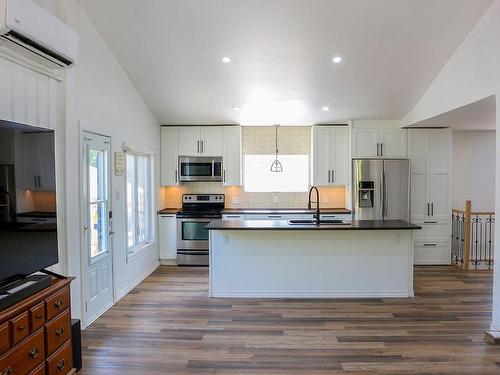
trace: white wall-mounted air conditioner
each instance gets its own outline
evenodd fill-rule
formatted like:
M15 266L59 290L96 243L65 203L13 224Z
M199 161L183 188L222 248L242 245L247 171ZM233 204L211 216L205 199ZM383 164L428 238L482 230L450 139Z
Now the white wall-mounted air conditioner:
M35 61L51 68L65 68L74 64L78 56L79 37L77 33L56 17L30 0L0 0L0 44Z

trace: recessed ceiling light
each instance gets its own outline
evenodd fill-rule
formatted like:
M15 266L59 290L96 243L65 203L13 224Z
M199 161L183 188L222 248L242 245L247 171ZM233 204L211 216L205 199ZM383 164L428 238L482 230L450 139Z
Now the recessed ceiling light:
M226 63L230 63L232 60L230 57L226 56L225 56L221 58L222 62Z
M340 63L342 61L342 57L338 56L334 56L336 57L333 57L332 61L336 64Z
M321 108L323 112L324 110L325 112L330 110L330 107L328 106L324 106Z
M239 107L233 107L233 110L235 111L239 111L242 109Z

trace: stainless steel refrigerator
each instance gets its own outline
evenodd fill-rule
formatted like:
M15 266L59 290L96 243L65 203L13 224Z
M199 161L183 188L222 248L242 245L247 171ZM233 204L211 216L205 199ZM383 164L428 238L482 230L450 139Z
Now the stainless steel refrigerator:
M397 219L409 221L410 209L410 165L408 159L353 159L352 164L353 191L352 198L352 204L353 216L355 220L393 220Z
M16 213L16 203L15 180L15 173L14 166L10 165L0 164L0 223L11 222L15 221Z

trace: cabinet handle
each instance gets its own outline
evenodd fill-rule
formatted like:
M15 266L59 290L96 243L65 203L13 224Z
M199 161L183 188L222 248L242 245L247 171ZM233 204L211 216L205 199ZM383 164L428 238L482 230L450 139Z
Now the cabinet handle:
M268 215L268 218L282 218L282 216L280 215Z
M55 301L54 306L57 307L55 308L59 310L63 307L64 303L64 299L63 298L59 298Z
M431 203L431 216L434 216L434 205L435 204Z
M200 151L200 142L198 139L197 144L197 152L199 155Z
M202 139L201 144L201 152L203 155L204 151L204 142Z
M240 218L240 216L238 215L228 215L225 217L230 218Z
M42 320L42 316L43 315L39 314L38 315L37 314L35 318L39 320Z
M381 156L379 154L379 145L381 144L377 143L377 156Z
M226 170L224 170L223 175L223 181L225 184L226 180Z
M331 183L331 172L332 171L328 170L328 183Z
M431 204L427 203L427 216L430 216L430 205Z
M437 224L437 221L424 221L424 224Z
M33 358L37 358L39 356L39 352L40 350L38 344L30 349L28 353L29 357Z
M179 182L178 181L178 172L176 169L175 174L175 183Z
M380 143L380 156L383 156L383 143Z
M437 244L435 243L424 243L423 246L426 247L430 247L437 246Z
M336 170L332 169L332 183L335 183L335 171Z
M64 369L65 367L65 359L62 359L57 365L57 369L60 371Z
M63 336L65 331L63 327L60 328L55 331L55 335L58 337L62 337Z

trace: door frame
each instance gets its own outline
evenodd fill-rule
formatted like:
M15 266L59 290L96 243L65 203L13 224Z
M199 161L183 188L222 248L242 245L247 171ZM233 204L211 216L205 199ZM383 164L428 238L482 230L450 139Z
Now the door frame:
M80 192L79 202L80 204L80 226L79 230L80 234L80 264L82 299L82 326L86 328L95 321L98 317L94 317L90 322L88 319L87 302L88 282L88 276L87 272L89 263L88 250L86 242L86 235L84 227L86 226L85 210L87 209L87 197L85 191L86 187L83 185L87 183L86 174L87 163L86 156L86 146L85 135L92 135L109 138L108 173L108 212L112 211L112 137L108 135L92 130L85 128L80 128L79 140ZM108 239L109 253L111 259L110 263L112 275L110 282L112 301L110 305L106 307L106 310L115 304L116 300L115 291L114 244L111 227L109 227Z

